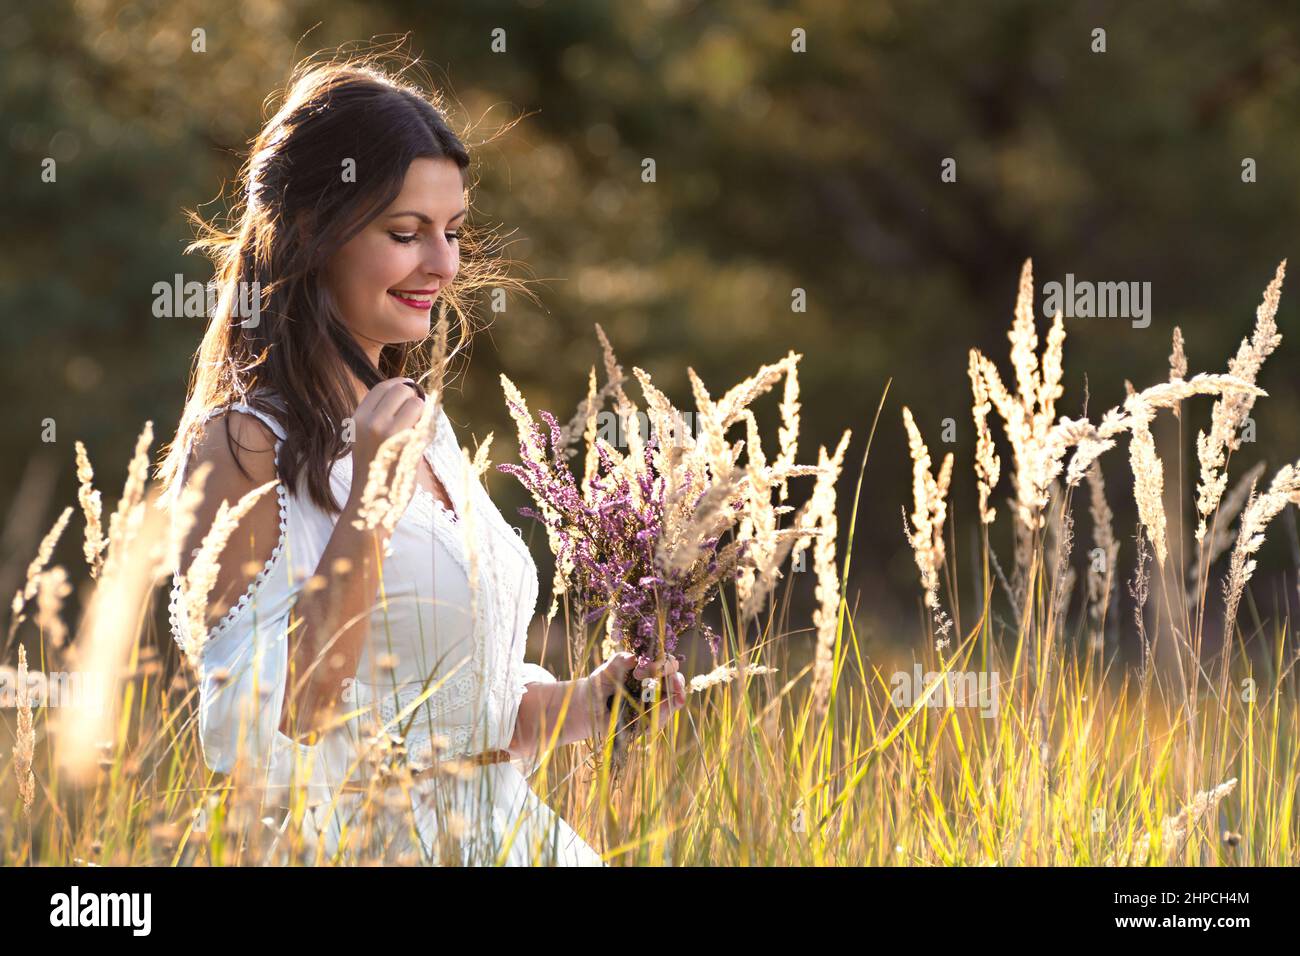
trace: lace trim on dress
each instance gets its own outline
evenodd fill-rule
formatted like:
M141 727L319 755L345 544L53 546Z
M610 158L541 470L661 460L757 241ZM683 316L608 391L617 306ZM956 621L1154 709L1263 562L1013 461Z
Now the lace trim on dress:
M455 528L461 525L456 515L451 511L430 491L418 486L409 507L412 517L416 518L422 526L432 527L436 522L444 522Z
M434 696L446 698L450 705L468 706L478 719L474 722L436 728L436 732L446 735L447 756L467 754L477 749L474 734L483 730L480 723L486 704L487 716L492 720L497 712L490 704L497 699L493 689L493 673L501 668L487 667L487 643L499 641L499 632L489 593L498 590L492 579L492 558L479 552L474 562L470 562L470 548L478 550L481 537L482 504L474 497L472 488L465 494L465 476L463 455L444 409L439 409L440 418L433 442L426 451L430 464L457 511L457 519L445 517L445 510L432 494L420 500L423 505L437 505L437 511L416 511L427 519L424 523L455 557L470 584L475 633L471 656ZM408 752L416 760L432 751L428 723L417 716L407 736ZM403 706L420 693L418 689L403 700L400 691L396 699ZM440 704L432 710L435 716L448 708ZM488 693L483 695L484 683Z
M432 533L453 557L462 571L468 576L469 570L466 546L463 534L464 525L452 512L448 511L432 493L418 485L401 520L410 519L418 528ZM424 455L445 488L447 483L443 476L448 472L439 468L431 446ZM340 459L340 466L350 484L353 474L351 454Z
M408 726L404 737L411 765L428 765L434 756L430 731L446 738L440 757L464 755L481 748L474 735L482 732L482 717L497 721L509 713L509 705L523 696L529 683L538 679L522 661L518 620L524 604L525 622L535 609L538 587L536 568L529 549L492 503L481 480L467 481L466 461L444 411L440 411L442 419L425 457L457 509L453 514L431 492L418 486L405 516L440 540L472 583L475 633L470 659L462 662L454 674L399 723ZM354 681L344 689L344 698L353 707L373 707L381 726L395 734L401 731L395 718L426 691L419 681L394 687ZM277 488L280 504L280 538L270 558L238 602L208 634L214 636L233 624L282 557L287 526L287 489L282 482ZM173 632L179 644L186 634L179 575L175 575L169 611ZM277 433L276 467L284 432L273 418L240 402L226 407L258 416ZM437 719L462 708L474 716L470 722L451 723ZM350 454L344 466L350 475L352 463ZM469 556L476 554L472 575ZM209 419L224 408L210 410Z
M284 551L288 522L288 492L284 482L278 482L276 488L279 510L279 536L271 555L238 600L216 624L208 628L207 639L212 641L233 624L250 603L265 580L274 569ZM173 638L183 650L189 636L188 619L183 609L184 595L181 575L178 571L173 573L173 584L168 606L169 622ZM274 462L278 476L280 450L285 437L282 427L267 414L240 402L209 410L203 417L201 425L223 411L237 411L251 414L263 421L275 433ZM184 472L177 479L178 486L183 485ZM188 461L189 451L187 447L183 461Z
M417 483L415 498L421 502L422 506L429 506L420 510L433 510L454 524L459 525L459 516L455 511L450 509L430 490ZM446 485L438 468L435 452L437 441L436 435L434 440L425 450L424 459L429 465L432 472L445 489ZM452 499L453 507L456 501ZM450 491L446 492L450 498Z
M461 661L452 675L426 694L429 684L417 681L397 685L354 680L345 687L341 699L346 708L370 711L378 725L362 732L381 730L404 738L408 763L416 769L432 765L434 758L458 756L482 749L474 738L484 712L482 685L486 682L493 702L500 698L485 664L485 645L499 634L496 613L486 593L500 590L490 581L491 558L476 561L478 581L476 586L470 560L470 537L476 532L482 506L477 500L464 501L458 482L463 480L462 456L444 412L443 416L424 455L431 469L446 490L457 512L449 511L432 492L418 485L402 518L440 542L479 593L472 595L474 638L469 658ZM348 455L342 467L350 477L353 462ZM436 734L442 738L436 755L432 737ZM442 720L448 713L458 715L453 721ZM472 715L469 721L459 720L460 713ZM410 706L424 695L425 699L417 707ZM489 716L500 712L491 708Z
M535 606L538 581L530 552L493 505L481 480L468 482L466 461L444 411L429 451L430 463L458 511L459 520L442 520L421 510L415 511L459 560L471 584L475 637L471 657L435 695L435 716L456 705L467 706L486 683L486 695L470 711L482 718L485 709L489 720L500 720L526 687L516 626L520 603L530 600ZM475 723L432 728L448 737L448 757L476 750L475 732L482 729ZM432 752L428 719L421 713L411 724L406 737L409 758L415 759ZM379 705L381 719L389 720L420 695L419 684L404 690L386 689ZM472 574L468 551L472 547L476 555ZM498 547L503 538L510 540L503 555ZM491 641L492 666L486 666ZM425 504L436 500L430 493Z
M458 523L458 519L457 515L446 507L443 503L434 493L420 485L416 486L416 497L422 499L435 511L453 523Z
M466 661L451 678L426 695L429 687L419 681L396 686L372 684L356 680L345 688L341 696L343 705L352 709L373 708L377 725L374 729L405 738L408 762L415 769L423 769L432 765L434 755L431 734L444 736L447 756L469 752L474 725L466 723L451 724L438 723L438 719L449 711L468 706L472 701L477 680L472 661ZM417 707L410 706L422 696L426 697Z
M447 736L447 749L440 756L458 756L481 748L474 738L482 718L502 721L535 677L524 664L518 642L526 637L526 625L521 636L518 624L521 604L526 607L525 622L530 619L536 604L539 582L530 550L493 504L481 479L468 481L468 466L445 410L440 408L440 422L425 456L458 512L453 519L429 491L413 496L410 508L416 522L433 533L455 557L471 584L475 638L470 659L462 663L456 673L418 708L405 736L409 761L421 761L432 757L431 721L457 707L468 708L475 717L475 723L434 725L432 731ZM397 688L376 688L378 717L387 724L423 692L419 683Z
M476 483L471 494L480 501L480 515L487 515L487 525L481 538L493 576L490 599L483 602L495 633L502 635L500 645L506 658L493 668L489 680L489 693L495 702L494 713L508 713L508 705L522 696L525 686L522 649L516 648L516 640L526 640L526 624L536 603L537 575L531 554L520 538L491 504L481 483ZM522 633L516 627L521 603L529 608ZM504 540L507 552L514 552L515 560L499 554L498 547ZM514 580L505 579L506 574L513 576Z

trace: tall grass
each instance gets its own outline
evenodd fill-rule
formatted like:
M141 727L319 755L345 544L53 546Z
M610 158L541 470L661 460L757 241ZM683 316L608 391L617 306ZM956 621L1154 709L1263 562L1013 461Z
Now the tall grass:
M733 588L720 604L721 661L687 661L686 674L697 673L689 706L644 737L616 787L604 762L579 745L548 755L531 783L561 816L613 863L640 865L1296 865L1300 690L1294 670L1298 644L1289 618L1261 622L1247 587L1261 533L1294 494L1295 470L1280 469L1263 493L1222 483L1262 358L1277 345L1269 329L1283 270L1265 298L1256 332L1223 375L1188 378L1177 335L1169 381L1132 395L1098 422L1055 417L1065 334L1053 330L1040 361L1024 293L1032 287L1027 263L1011 342L1018 389L1003 388L993 363L976 352L971 361L981 548L976 568L958 567L956 521L944 504L954 466L933 473L921 431L907 415L915 468L913 509L906 528L920 571L917 629L908 647L885 641L848 591L849 559L861 516L863 479L889 387L871 424L837 552L834 614L814 622L795 616L803 575L789 574L759 614L745 616ZM87 461L82 466L90 611L70 638L60 615L69 573L48 564L67 512L43 543L14 609L4 659L18 661L21 640L31 670L54 671L92 660L115 675L105 719L82 726L39 704L6 709L0 763L0 863L243 864L286 862L325 864L246 782L213 776L203 764L194 717L197 690L186 667L165 668L151 627L152 569L166 564L135 467L105 541L100 538ZM1164 469L1148 430L1158 409L1189 419L1192 394L1215 396L1211 427L1197 444L1203 479L1196 512L1205 528L1188 547L1165 512ZM1107 494L1129 483L1100 475L1104 454L1125 434L1141 526L1136 566L1122 570ZM982 674L996 686L996 706L984 709L945 691L945 675ZM540 636L548 648L599 645L594 635L574 635L577 616L567 605ZM1074 555L1074 490L1087 477L1093 541L1085 562ZM1008 507L990 507L1003 473L987 418L996 409L1012 451ZM1137 667L1116 650L1118 642L1142 647ZM1248 632L1235 627L1239 605L1255 615ZM928 683L900 694L918 666ZM378 788L369 797L379 806L394 795ZM1015 554L998 556L1003 537Z

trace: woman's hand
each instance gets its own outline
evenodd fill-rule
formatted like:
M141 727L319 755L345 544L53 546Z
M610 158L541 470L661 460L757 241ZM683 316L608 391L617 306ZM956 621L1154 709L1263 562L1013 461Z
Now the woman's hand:
M619 652L596 668L587 679L591 686L592 698L599 709L604 707L607 699L623 686L629 670L638 678L662 676L666 683L666 691L659 703L661 720L684 707L686 702L686 685L684 677L679 670L679 662L675 656L667 654L662 662L657 660L649 665L636 666L636 654L628 652ZM598 711L598 716L607 716L608 711Z
M411 386L408 378L393 378L382 381L372 388L360 402L354 412L353 481L350 495L354 501L359 501L367 480L370 466L383 442L394 435L417 424L424 410L424 401Z

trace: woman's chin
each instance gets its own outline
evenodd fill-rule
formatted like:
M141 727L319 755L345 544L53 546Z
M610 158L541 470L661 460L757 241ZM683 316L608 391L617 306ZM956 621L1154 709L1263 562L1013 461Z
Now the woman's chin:
M407 316L400 322L392 326L390 333L385 336L385 340L391 344L396 344L421 341L429 336L432 327L431 310L422 316L417 315Z
M438 299L427 309L416 309L391 299L381 314L382 321L375 324L377 334L371 332L372 336L388 345L416 342L426 339L431 332L433 308Z

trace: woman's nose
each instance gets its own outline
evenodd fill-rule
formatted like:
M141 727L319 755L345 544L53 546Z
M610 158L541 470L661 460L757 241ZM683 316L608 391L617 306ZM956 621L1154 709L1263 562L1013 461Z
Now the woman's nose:
M439 242L429 243L426 247L427 251L422 264L428 273L440 276L443 283L449 282L456 272L458 261L458 253L453 244L444 238Z

